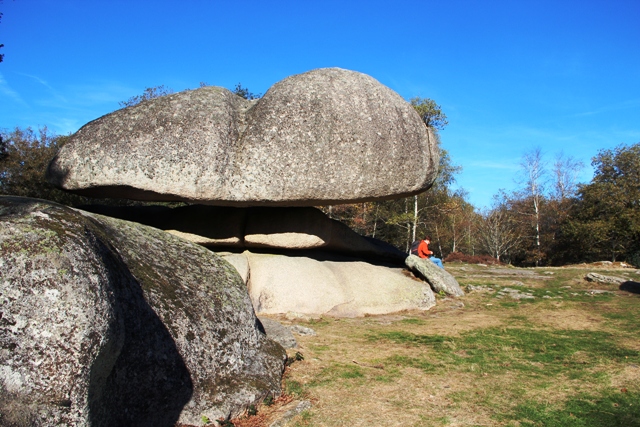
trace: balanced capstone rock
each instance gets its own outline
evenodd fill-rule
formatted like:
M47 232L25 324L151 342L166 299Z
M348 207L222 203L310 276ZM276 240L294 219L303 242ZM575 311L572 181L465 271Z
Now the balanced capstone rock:
M289 77L271 87L259 101L248 101L221 87L204 87L150 100L109 114L87 124L75 134L52 161L48 170L48 181L62 189L92 196L162 201L176 200L226 206L312 206L395 198L419 193L429 188L436 176L439 156L434 136L410 105L397 94L371 77L361 73L328 67Z

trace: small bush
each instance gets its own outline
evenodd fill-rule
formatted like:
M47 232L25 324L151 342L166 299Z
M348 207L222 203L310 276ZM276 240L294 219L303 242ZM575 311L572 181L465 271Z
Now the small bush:
M627 261L630 264L637 268L640 268L640 251L638 251L633 253L632 253Z
M298 352L297 351L293 357L288 357L285 363L285 366L290 366L295 362L304 360L304 357L302 353Z
M462 262L472 264L478 264L499 265L503 265L505 264L488 255L470 255L464 254L460 252L452 252L442 261L447 262Z
M264 399L263 404L266 406L272 406L274 402L274 400L273 396L269 395Z
M256 406L252 404L247 408L247 415L250 416L255 416L257 413L258 412Z

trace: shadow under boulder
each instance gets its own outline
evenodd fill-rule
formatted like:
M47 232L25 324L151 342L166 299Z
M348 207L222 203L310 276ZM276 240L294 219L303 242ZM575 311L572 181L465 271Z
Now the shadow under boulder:
M627 282L623 282L620 286L620 290L626 291L631 293L640 294L640 282L630 281L625 281Z
M225 250L240 252L246 249L253 251L319 251L357 257L363 259L392 262L402 265L407 254L389 244L380 240L361 236L341 222L330 218L317 208L309 207L256 207L244 208L198 205L194 205L172 208L157 206L123 206L87 205L81 207L83 210L148 225L168 232L216 251Z

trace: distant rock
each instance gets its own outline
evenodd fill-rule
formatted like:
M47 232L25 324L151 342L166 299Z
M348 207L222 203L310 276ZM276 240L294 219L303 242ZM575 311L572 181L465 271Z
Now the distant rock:
M112 426L118 425L171 426L177 423L199 424L203 415L213 419L238 414L267 395L279 394L285 355L283 349L260 331L244 284L232 266L208 250L156 229L129 222L81 212L45 201L12 197L0 197L0 412L2 425L35 426L70 425Z
M163 201L179 200L207 204L231 206L314 206L392 198L416 194L429 188L436 177L439 157L435 138L411 106L396 93L367 75L337 68L324 68L289 77L273 85L259 101L247 101L220 87L206 87L157 98L114 112L88 123L70 138L50 164L48 171L48 180L59 188L91 196Z
M452 296L463 296L464 292L461 288L456 279L449 273L445 270L437 266L427 258L424 259L414 255L410 255L406 258L405 262L408 268L427 281L431 286L435 292L443 292L447 295Z
M535 299L535 296L530 292L522 290L505 287L495 294L497 298L501 298L507 296L512 299L518 300L527 299Z
M592 282L619 285L627 281L628 279L618 277L614 276L609 276L598 274L599 273L590 272L585 276L585 280Z
M299 325L293 325L289 327L290 331L299 335L308 336L315 336L316 334L315 330L311 328L306 327Z

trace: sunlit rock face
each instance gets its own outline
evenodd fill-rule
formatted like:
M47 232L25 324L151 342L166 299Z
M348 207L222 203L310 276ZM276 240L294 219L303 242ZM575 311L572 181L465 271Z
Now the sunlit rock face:
M154 99L109 114L87 124L76 133L53 160L48 171L49 182L63 189L93 196L163 201L179 200L225 206L311 206L392 198L415 194L429 188L436 176L439 157L434 136L410 105L397 94L371 77L361 73L335 68L326 68L292 76L275 84L258 101L248 101L221 87L206 87Z

